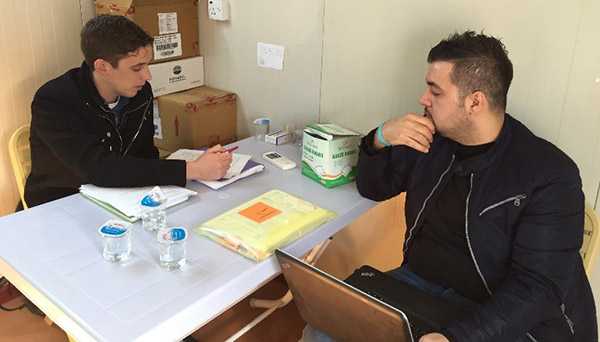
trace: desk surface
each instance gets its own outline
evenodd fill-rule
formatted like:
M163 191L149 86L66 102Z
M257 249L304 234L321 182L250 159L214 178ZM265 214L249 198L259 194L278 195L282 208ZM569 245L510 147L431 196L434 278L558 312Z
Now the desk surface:
M96 229L109 218L114 218L111 214L77 194L18 213L0 218L0 272L43 308L51 318L77 340L124 341L178 341L190 334L276 276L280 271L276 260L272 257L260 263L253 262L205 238L192 234L187 242L188 264L184 270L169 272L159 267L157 246L152 235L142 230L139 222L134 225L132 259L125 264L114 264L103 261L101 254L101 243ZM285 247L286 251L298 256L344 227L374 205L372 201L363 198L358 194L354 183L328 190L300 174L300 167L284 172L265 161L265 171L215 191L197 182L189 182L187 186L200 194L188 201L168 210L168 224L182 226L191 230L199 224L268 190L277 188L333 211L337 214L336 218ZM253 155L253 159L262 162L261 154L274 149L300 165L300 149L294 144L275 146L248 138L234 144L240 146L238 152Z

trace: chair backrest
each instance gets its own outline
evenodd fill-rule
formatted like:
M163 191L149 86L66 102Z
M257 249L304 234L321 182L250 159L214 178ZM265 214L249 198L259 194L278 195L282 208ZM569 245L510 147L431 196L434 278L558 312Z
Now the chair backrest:
M590 276L593 270L594 262L598 254L600 247L600 232L599 221L594 209L592 207L586 206L585 214L584 233L583 245L580 251L584 261L584 265L588 277Z
M8 147L11 164L16 181L21 200L24 208L28 208L24 196L24 189L26 180L31 170L30 139L30 126L28 124L18 128L10 137Z

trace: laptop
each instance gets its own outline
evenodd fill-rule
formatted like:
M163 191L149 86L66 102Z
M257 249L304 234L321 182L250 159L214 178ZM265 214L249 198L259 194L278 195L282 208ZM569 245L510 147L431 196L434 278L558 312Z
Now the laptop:
M424 334L440 330L446 323L464 313L461 309L450 303L430 295L369 266L363 266L356 271L344 282L308 264L281 250L275 250L283 274L294 297L295 303L303 319L313 327L325 332L337 341L391 341L408 342L417 341Z

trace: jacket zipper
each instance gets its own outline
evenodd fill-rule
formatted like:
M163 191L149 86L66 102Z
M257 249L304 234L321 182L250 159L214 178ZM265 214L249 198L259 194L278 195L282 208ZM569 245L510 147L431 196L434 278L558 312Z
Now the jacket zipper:
M409 234L404 244L404 249L402 250L406 253L408 246L409 241L412 237L413 230L415 229L424 210L429 200L440 184L445 175L449 172L455 160L455 156L453 153L452 158L450 163L446 169L441 175L432 190L429 194L424 201L422 206L416 217L415 221L409 231Z
M472 193L474 173L471 173L470 178L470 186L466 201L465 218L465 231L468 248L477 271L489 295L491 296L492 292L488 285L488 284L480 269L475 257L471 244L469 235L468 222L469 203L471 194ZM486 212L503 204L513 201L515 206L520 206L520 200L527 198L526 194L521 194L509 198L489 206L480 212L479 216L483 215ZM566 313L566 307L564 303L562 303L562 298L557 295L561 301L560 309L565 320L568 325L572 335L575 335L574 324ZM526 335L532 342L537 342L537 340L531 333L527 332Z
M122 156L125 156L133 144L140 132L143 124L145 120L147 110L151 101L147 101L135 108L122 114L125 115L131 113L139 109L144 106L146 106L139 125L137 131L125 150L123 150L124 146L124 142L119 130L111 120L107 117L103 115L98 115L102 118L107 121L116 133L120 141L120 151ZM98 106L103 112L112 114L112 112L108 111L101 106ZM89 102L85 103L89 108L90 106Z
M473 188L474 173L470 173L470 182L469 191L467 195L465 209L465 233L467 245L474 264L477 272L479 276L482 281L487 292L492 297L492 292L487 282L487 281L483 275L475 257L471 243L469 233L468 217L469 211L469 203ZM516 199L517 195L513 198L507 199L488 207L482 211L479 215L480 216L486 211L513 200L520 201L520 199ZM527 331L526 336L533 342L538 342L533 335L528 332Z
M146 107L143 112L142 117L135 134L134 135L131 141L128 146L125 150L122 155L125 156L128 152L131 147L138 136L142 128L143 124L146 119L146 115L149 107L152 101L147 102L149 103L145 103ZM136 110L142 107L141 106L135 109ZM127 112L128 113L132 112L134 110Z
M509 202L513 202L513 205L518 207L519 205L520 207L521 200L526 198L528 197L524 194L520 194L520 195L513 196L501 201L491 205L487 207L480 212L478 216L481 216L488 211Z
M470 173L470 182L469 191L467 195L465 209L465 233L467 245L474 264L477 272L483 282L487 292L491 296L492 292L489 287L487 282L483 275L477 262L473 251L470 239L469 232L468 221L469 205L471 194L472 194L473 186L474 173Z

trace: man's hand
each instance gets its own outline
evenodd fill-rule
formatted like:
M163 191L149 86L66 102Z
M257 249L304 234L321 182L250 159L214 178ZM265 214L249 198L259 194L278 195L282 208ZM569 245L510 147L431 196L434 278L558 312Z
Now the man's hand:
M214 180L218 180L224 176L231 165L232 159L231 153L225 151L225 149L220 145L215 145L207 150L199 157L195 160L186 163L186 178L188 179L209 181Z
M449 342L449 341L444 335L437 333L430 333L423 336L419 339L419 342Z
M435 133L435 127L432 120L428 117L413 113L409 113L402 117L397 117L386 122L383 127L382 132L385 139L392 145L403 145L408 146L418 151L425 153L429 152L430 145L433 141L433 136ZM374 144L377 149L383 147L375 136Z

